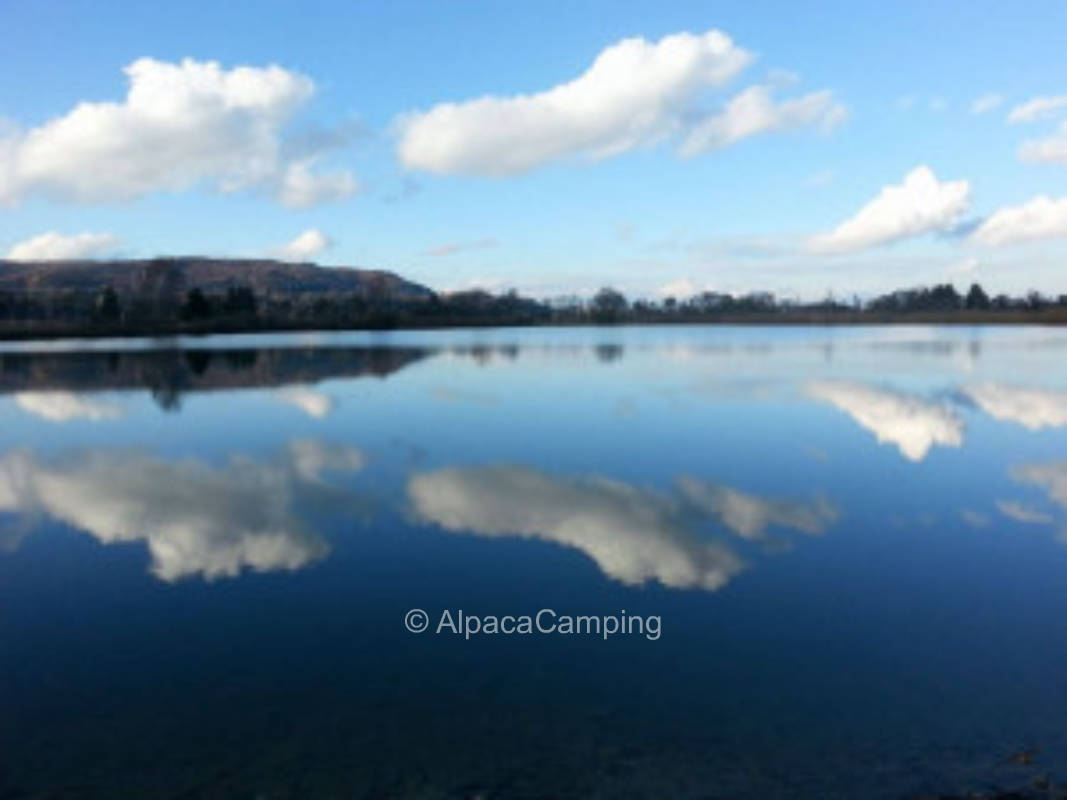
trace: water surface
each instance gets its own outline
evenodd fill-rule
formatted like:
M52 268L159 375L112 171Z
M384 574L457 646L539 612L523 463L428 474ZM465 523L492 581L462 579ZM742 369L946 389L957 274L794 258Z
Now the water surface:
M681 326L219 337L5 345L0 360L0 798L666 798L896 798L1020 785L1041 772L1067 782L1067 370L1067 333L1043 328L742 328ZM563 615L659 618L660 635L462 634L435 631L442 614L535 616L542 608ZM403 619L415 607L428 613L430 631L410 634ZM1012 752L1039 747L1034 767L1012 765Z

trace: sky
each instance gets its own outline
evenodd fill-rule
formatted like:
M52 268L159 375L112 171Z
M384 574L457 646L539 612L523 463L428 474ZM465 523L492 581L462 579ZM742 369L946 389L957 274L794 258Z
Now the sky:
M269 257L391 270L440 290L513 288L533 296L587 295L606 284L648 298L762 290L794 298L849 297L950 280L963 290L975 280L992 292L1067 294L1067 5L1060 0L1025 2L645 2L280 2L276 0L172 3L0 0L5 69L0 70L0 255L22 260L190 255Z

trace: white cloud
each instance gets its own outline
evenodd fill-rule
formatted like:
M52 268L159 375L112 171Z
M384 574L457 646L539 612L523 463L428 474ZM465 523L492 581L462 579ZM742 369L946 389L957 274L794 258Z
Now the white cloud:
M1056 96L1042 96L1034 98L1013 108L1008 114L1007 121L1012 124L1032 122L1047 118L1061 109L1067 108L1067 95L1060 95Z
M1052 516L1038 510L1030 508L1016 501L1011 501L997 500L996 505L1001 514L1013 520L1027 524L1050 524L1054 521Z
M25 261L65 260L95 257L114 249L120 240L112 234L86 232L70 235L65 235L55 231L51 231L19 242L12 246L6 255L10 260Z
M293 387L278 390L275 395L280 402L297 408L309 416L316 419L323 419L331 413L334 407L334 400L329 396L306 387Z
M986 383L962 388L963 393L987 414L998 420L1015 422L1033 431L1049 427L1067 426L1067 392L1011 386L994 383Z
M810 396L830 403L853 418L859 425L873 433L879 443L890 443L895 445L906 459L917 462L923 460L934 445L960 447L963 442L963 422L950 408L908 394L846 381L815 381L806 386Z
M798 98L775 103L768 87L758 85L747 88L729 101L722 112L704 119L687 134L680 148L681 156L691 156L713 149L719 149L760 133L790 130L806 126L815 126L827 132L848 117L844 106L835 100L833 93L827 89Z
M969 237L970 242L993 247L1043 239L1067 237L1067 197L1056 199L1041 195L1019 206L1000 208L982 223Z
M312 171L314 159L305 159L288 165L283 173L277 195L282 204L291 208L303 208L343 199L355 193L359 187L354 177L349 172L337 172L325 173Z
M1018 155L1022 161L1034 163L1050 163L1067 164L1067 121L1063 121L1055 132L1044 138L1025 141L1020 147ZM1010 124L1042 120L1067 111L1067 95L1036 97L1012 109L1007 118Z
M1022 161L1034 163L1044 163L1067 164L1067 121L1061 123L1056 132L1049 136L1041 139L1029 140L1023 143L1019 150L1019 157Z
M119 419L123 414L121 407L66 391L44 391L40 392L24 392L16 393L13 398L18 407L26 412L52 422L65 422L79 419L98 421Z
M815 236L809 240L809 249L819 253L842 253L860 250L918 235L950 228L967 208L970 190L969 183L965 180L940 182L929 166L919 166L908 173L902 183L883 187L878 196L866 204L853 216L828 233Z
M304 231L292 240L274 251L275 255L284 260L295 261L306 261L311 259L330 248L334 242L320 230L312 228Z
M507 536L545 540L582 551L609 577L632 586L654 580L673 588L719 589L745 567L740 557L724 543L701 536L690 525L703 518L717 519L730 531L745 539L760 539L768 525L819 533L838 515L835 509L821 502L810 507L798 502L767 500L692 479L681 480L678 493L666 494L602 478L560 479L524 467L496 466L479 468L454 468L416 474L409 481L408 494L417 517L451 531L488 537Z
M193 459L169 462L136 452L96 450L55 462L46 462L27 452L14 452L0 458L0 511L24 513L40 512L87 533L104 544L144 541L152 558L151 572L166 582L197 575L209 580L235 576L245 569L260 571L299 568L328 553L328 544L302 524L293 509L301 495L322 490L322 473L327 470L354 470L364 463L358 451L311 442L295 442L273 463L237 457L221 468Z
M310 158L288 164L284 156L283 127L315 91L311 79L278 66L222 68L217 62L201 62L189 59L174 64L143 57L124 68L130 85L122 102L81 102L66 114L38 127L8 135L0 145L0 202L14 203L29 193L85 202L126 200L151 193L180 191L204 185L225 192L253 189L269 191L291 205L305 205L315 200L335 199L356 189L351 176L346 173L313 176L309 171Z
M985 114L999 107L1004 101L1004 96L998 93L987 93L977 98L971 103L970 110L972 114Z
M753 58L721 31L713 30L703 34L679 33L652 43L642 38L625 39L604 49L585 73L571 81L538 93L508 97L488 96L459 103L442 103L425 112L412 113L399 118L399 157L407 167L439 173L501 176L521 173L555 160L580 154L597 160L657 141L681 128L700 94L709 87L720 86L738 74Z

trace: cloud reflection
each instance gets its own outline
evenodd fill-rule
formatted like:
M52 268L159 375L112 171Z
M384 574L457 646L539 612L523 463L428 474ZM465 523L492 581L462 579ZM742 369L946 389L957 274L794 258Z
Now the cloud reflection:
M49 421L60 423L80 419L92 421L113 420L121 418L123 414L122 408L116 404L103 402L68 391L28 391L14 394L13 400L21 410Z
M1043 464L1028 464L1013 468L1010 475L1018 482L1034 484L1044 490L1050 500L1063 508L1067 509L1067 462L1054 462Z
M773 526L790 529L809 534L819 534L840 516L838 510L824 498L818 498L809 503L791 500L767 499L744 493L731 487L707 483L688 477L682 477L678 482L682 495L697 508L720 521L726 528L743 539L752 540L763 539L768 528Z
M1010 472L1011 477L1018 482L1035 485L1044 491L1049 501L1067 512L1067 461L1039 464L1026 464L1012 468ZM1022 522L1034 524L1056 524L1055 518L1038 510L1029 508L1017 503L999 504L1001 512ZM1058 540L1067 546L1067 526L1061 516Z
M1015 422L1033 431L1049 427L1067 426L1067 392L1029 388L993 383L985 383L962 388L963 393L988 415L998 420Z
M409 480L408 495L417 518L456 533L469 533L486 537L517 537L543 540L580 550L595 562L604 574L627 585L640 585L653 580L671 588L719 589L745 568L745 562L729 544L699 535L693 528L696 522L715 518L738 535L748 539L758 538L770 524L815 533L819 532L838 515L828 504L805 505L759 498L689 478L680 481L678 491L664 493L600 477L560 479L529 468L516 466L490 466L470 468L448 468L416 474Z
M144 541L150 553L152 574L167 582L198 575L208 580L236 576L246 569L264 571L299 568L327 554L328 545L301 522L293 509L300 500L320 490L328 471L352 471L360 468L364 459L355 449L302 440L290 444L277 458L265 462L242 456L232 458L226 466L215 466L199 460L166 461L137 451L93 450L64 460L46 461L27 451L12 452L0 458L0 511L28 514L43 514L88 533L104 544Z
M998 500L995 504L1002 515L1019 522L1027 524L1051 524L1053 520L1052 516L1038 510L1030 508L1017 501Z
M973 528L979 529L989 527L991 521L988 515L974 510L965 508L960 510L960 517L966 524Z
M278 390L275 395L279 402L295 407L310 417L317 419L324 419L333 411L334 401L332 397L305 386L298 386Z
M934 445L960 447L963 442L964 423L948 405L929 401L914 395L848 381L816 381L808 384L807 391L810 396L828 402L849 415L861 426L874 434L879 443L894 444L906 459L917 462L923 460Z

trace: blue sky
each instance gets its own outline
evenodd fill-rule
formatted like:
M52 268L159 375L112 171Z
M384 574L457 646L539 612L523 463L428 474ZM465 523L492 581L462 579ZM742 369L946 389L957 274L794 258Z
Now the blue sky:
M0 74L0 252L18 258L165 254L272 255L390 269L437 288L514 287L537 296L590 292L609 282L634 295L763 289L804 297L870 293L918 283L979 281L994 291L1067 293L1067 58L1062 54L1067 5L1057 2L778 3L659 2L451 3L256 2L157 4L6 0L0 8L6 67Z

